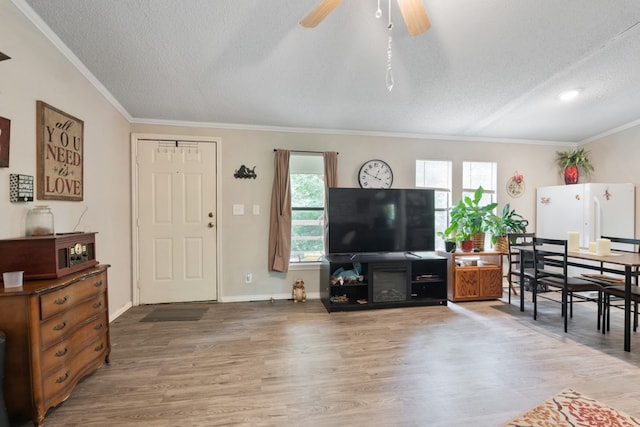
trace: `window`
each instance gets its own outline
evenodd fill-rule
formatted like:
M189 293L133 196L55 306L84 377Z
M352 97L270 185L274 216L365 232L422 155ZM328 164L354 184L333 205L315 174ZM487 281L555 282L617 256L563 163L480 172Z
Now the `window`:
M492 203L497 202L497 163L493 162L463 162L463 197L468 196L473 199L475 190L482 185L484 192L479 204L486 205ZM485 241L484 246L489 248L490 238L488 232L485 236Z
M435 190L435 231L440 232L445 230L449 223L449 209L451 205L452 177L452 161L416 160L416 188L431 188ZM435 247L444 247L444 243L441 238L436 237Z
M290 160L290 172L292 215L291 246L291 255L290 262L312 262L320 260L324 252L324 222L325 200L324 162L322 154L304 153L291 153Z
M469 162L465 161L463 164L463 197L468 196L473 198L475 190L480 186L484 188L483 196L480 204L484 205L496 202L497 178L497 163L493 162Z

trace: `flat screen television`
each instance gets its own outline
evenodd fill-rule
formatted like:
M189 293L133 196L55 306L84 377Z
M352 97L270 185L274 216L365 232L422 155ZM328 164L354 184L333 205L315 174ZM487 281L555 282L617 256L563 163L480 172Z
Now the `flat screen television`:
M328 253L339 254L433 251L435 246L434 205L434 191L427 189L373 189L351 188L330 188L328 195Z

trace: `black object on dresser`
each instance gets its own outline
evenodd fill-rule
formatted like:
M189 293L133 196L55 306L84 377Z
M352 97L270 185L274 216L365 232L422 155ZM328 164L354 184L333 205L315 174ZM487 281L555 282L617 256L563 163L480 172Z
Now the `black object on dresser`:
M320 281L320 298L328 312L383 308L436 305L447 305L447 259L430 252L417 252L415 253L396 253L341 255L329 255L324 258L321 268Z

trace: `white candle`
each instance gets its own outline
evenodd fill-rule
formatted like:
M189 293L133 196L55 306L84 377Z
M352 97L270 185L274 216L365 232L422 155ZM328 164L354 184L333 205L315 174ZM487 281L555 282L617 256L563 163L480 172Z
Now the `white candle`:
M597 251L597 246L596 242L590 242L589 245L589 252L592 253L596 253Z
M599 239L597 240L596 249L596 253L599 255L610 255L611 251L611 243L609 239Z
M569 232L568 233L568 251L578 251L579 249L579 232L571 231Z

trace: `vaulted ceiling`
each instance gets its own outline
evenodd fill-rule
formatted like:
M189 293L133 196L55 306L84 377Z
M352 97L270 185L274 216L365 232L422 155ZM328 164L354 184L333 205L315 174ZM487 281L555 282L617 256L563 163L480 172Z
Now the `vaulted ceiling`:
M640 0L423 0L433 26L424 34L410 37L395 0L391 1L393 90L389 91L385 83L388 55L388 0L381 0L382 17L376 20L377 0L346 0L315 28L305 28L298 24L321 0L12 0L47 34L50 30L96 78L130 120L187 122L227 126L332 130L462 138L530 140L556 142L580 142L640 122ZM561 102L556 96L567 89L580 89L580 94L572 103Z

